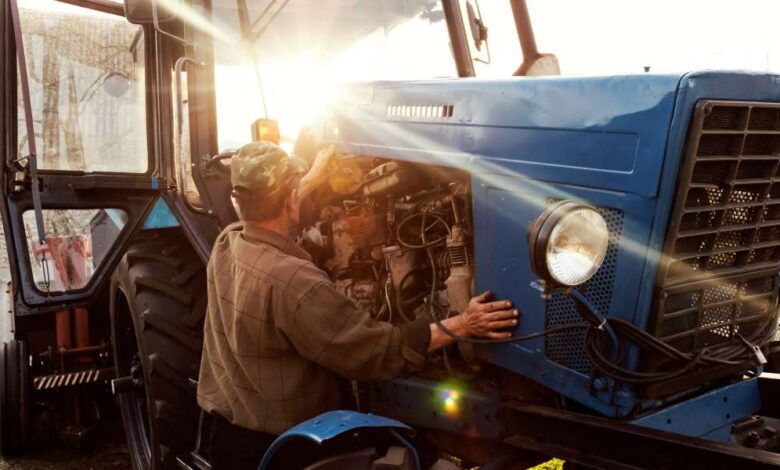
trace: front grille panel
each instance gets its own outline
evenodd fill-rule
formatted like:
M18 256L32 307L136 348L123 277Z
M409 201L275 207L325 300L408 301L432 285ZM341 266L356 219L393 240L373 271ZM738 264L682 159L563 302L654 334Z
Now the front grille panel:
M686 153L678 182L678 192L657 280L661 288L709 278L780 266L780 210L780 104L764 103L704 101L697 106L692 119L686 146Z
M774 318L778 296L778 269L780 265L780 103L708 101L698 103L692 118L678 180L677 192L656 280L656 288L648 331L664 342L684 352L694 352L726 343L741 345L740 336L761 342L768 339L758 337ZM711 366L712 371L682 379L666 392L683 389L732 371L726 366ZM665 370L668 358L648 353L643 360L644 370Z
M757 273L740 274L718 279L713 279L667 289L659 293L655 301L656 318L654 335L668 344L686 352L695 351L733 340L738 333L747 339L764 327L773 315L777 297L777 273L771 270Z

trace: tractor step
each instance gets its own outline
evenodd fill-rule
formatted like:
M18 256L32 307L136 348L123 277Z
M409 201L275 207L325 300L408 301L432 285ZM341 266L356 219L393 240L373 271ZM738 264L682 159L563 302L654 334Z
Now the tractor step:
M100 369L92 369L65 373L40 376L35 377L33 382L35 391L42 391L59 389L67 387L80 386L91 384L112 378L115 373L114 368L102 368Z

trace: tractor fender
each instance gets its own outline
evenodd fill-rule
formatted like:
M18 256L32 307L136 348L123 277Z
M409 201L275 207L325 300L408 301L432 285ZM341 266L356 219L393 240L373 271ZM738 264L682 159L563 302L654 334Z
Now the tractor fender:
M407 440L402 437L398 431L411 431L410 427L399 421L382 416L363 413L347 410L336 410L324 413L301 423L291 428L275 439L263 457L257 470L266 470L274 455L288 442L297 438L303 438L320 445L324 442L346 433L362 428L387 428L405 446L410 448L416 457L416 451Z

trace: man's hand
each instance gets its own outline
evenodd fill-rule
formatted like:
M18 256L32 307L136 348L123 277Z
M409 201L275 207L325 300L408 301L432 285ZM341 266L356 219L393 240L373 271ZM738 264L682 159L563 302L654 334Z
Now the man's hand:
M334 144L327 148L319 151L316 156L309 171L301 178L298 188L298 197L302 200L323 183L327 178L329 174L328 170L331 162L336 153Z
M466 334L464 336L472 336L492 338L496 339L501 338L510 337L512 333L495 331L516 326L518 322L519 311L512 308L512 303L509 301L489 301L492 296L491 291L487 291L472 298L465 312L455 318L461 319Z
M443 326L458 336L465 337L480 337L494 339L506 338L511 336L510 332L496 331L513 327L518 324L519 314L518 310L513 308L512 303L506 300L496 301L490 301L492 294L489 290L472 298L466 310L461 314L442 320ZM428 350L430 352L452 343L454 339L445 333L434 322L431 326L431 338Z

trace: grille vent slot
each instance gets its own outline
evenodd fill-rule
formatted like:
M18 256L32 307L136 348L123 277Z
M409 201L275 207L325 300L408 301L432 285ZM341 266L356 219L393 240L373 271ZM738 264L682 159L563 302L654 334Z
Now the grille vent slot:
M434 120L445 119L454 117L454 105L388 105L386 113L388 117L397 117Z

